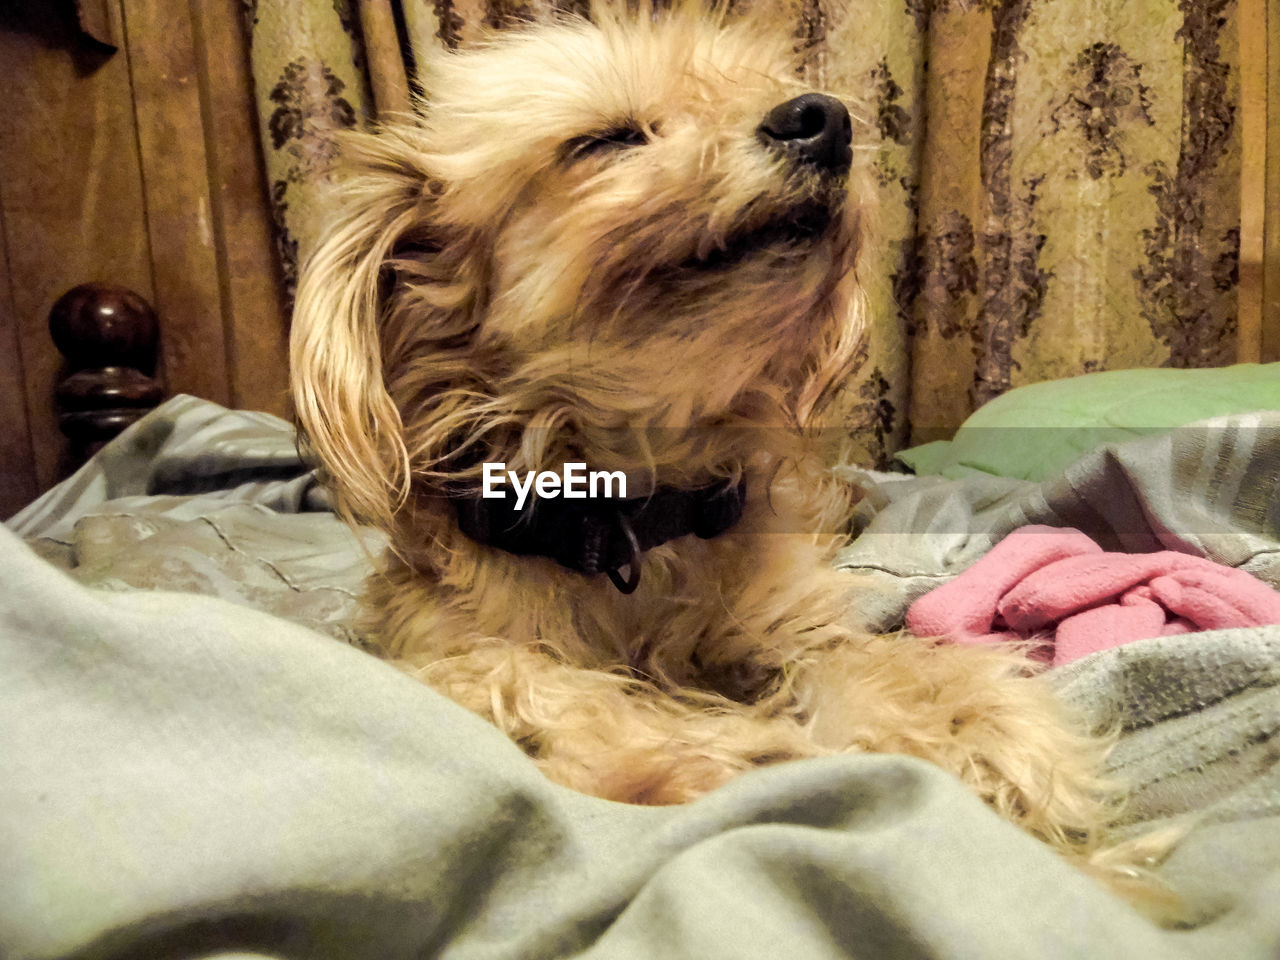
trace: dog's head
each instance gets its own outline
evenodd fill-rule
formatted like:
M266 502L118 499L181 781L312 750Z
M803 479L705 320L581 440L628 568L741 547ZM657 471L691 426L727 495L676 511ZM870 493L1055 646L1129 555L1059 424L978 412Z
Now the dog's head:
M556 469L566 460L584 460L594 468L647 472L653 483L686 484L742 468L741 425L803 426L848 375L861 332L860 300L852 273L860 205L850 192L850 116L839 100L809 91L797 81L792 39L753 22L732 23L678 12L605 15L507 32L476 48L441 58L428 79L425 114L348 140L344 215L304 267L294 320L292 360L298 416L349 512L385 524L410 495L436 495L477 481L481 461L504 461L513 469Z

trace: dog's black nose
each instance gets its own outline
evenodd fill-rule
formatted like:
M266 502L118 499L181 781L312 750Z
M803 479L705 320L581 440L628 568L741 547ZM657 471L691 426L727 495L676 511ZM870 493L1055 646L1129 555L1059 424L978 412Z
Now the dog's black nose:
M835 98L817 93L808 93L780 104L769 112L758 130L758 136L766 145L783 151L801 163L832 173L844 173L850 168L852 156L850 144L852 137L850 116L845 106Z

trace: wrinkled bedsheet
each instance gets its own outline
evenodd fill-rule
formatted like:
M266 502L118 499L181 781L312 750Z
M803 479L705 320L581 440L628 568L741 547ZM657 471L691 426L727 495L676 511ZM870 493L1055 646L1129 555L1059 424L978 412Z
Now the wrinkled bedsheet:
M350 625L354 597L380 542L351 534L332 515L283 422L178 397L128 431L72 479L12 520L0 543L0 957L210 957L250 951L271 957L630 958L1270 958L1280 956L1280 629L1263 628L1156 638L1087 657L1052 673L1062 692L1098 722L1123 725L1113 766L1133 787L1128 830L1196 816L1194 827L1162 869L1188 907L1181 929L1160 930L990 812L949 776L911 758L866 755L806 761L754 771L686 808L636 808L580 796L544 781L521 752L486 724L359 649ZM857 589L855 624L895 630L912 598L964 570L1010 530L1030 522L1077 527L1111 550L1173 549L1209 557L1280 583L1280 413L1211 422L1095 452L1043 485L998 479L950 481L847 470L867 491L854 539L838 560Z
M9 520L7 525L45 558L86 585L112 590L163 589L219 596L282 617L358 645L360 640L350 626L359 589L386 541L369 530L359 538L331 512L327 494L300 459L293 427L272 415L228 409L194 397L178 395L123 433L73 476Z

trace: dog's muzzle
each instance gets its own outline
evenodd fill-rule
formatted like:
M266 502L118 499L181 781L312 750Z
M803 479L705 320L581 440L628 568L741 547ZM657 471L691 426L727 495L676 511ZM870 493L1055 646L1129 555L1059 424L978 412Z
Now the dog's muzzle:
M796 162L816 171L837 175L847 173L852 163L852 130L851 119L847 109L839 100L822 94L808 93L780 104L769 112L757 131L757 136L766 147L781 152Z

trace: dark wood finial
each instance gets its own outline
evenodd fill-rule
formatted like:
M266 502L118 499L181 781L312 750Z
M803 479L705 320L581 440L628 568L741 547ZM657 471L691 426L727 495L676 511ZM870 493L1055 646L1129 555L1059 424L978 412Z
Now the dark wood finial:
M158 322L154 311L144 298L127 288L97 283L79 285L62 295L50 310L49 325L54 344L67 360L69 374L56 387L61 429L84 456L92 453L161 402L163 386L153 376L156 368L158 345Z

